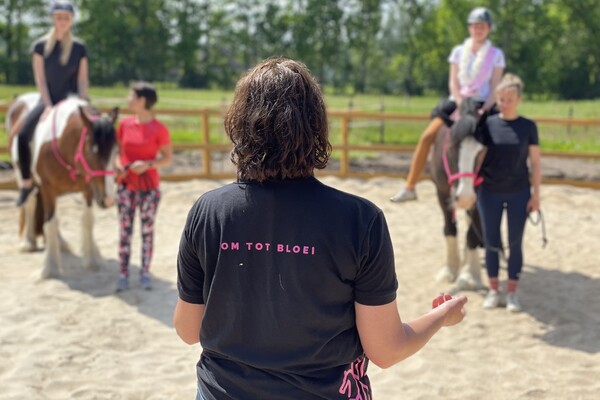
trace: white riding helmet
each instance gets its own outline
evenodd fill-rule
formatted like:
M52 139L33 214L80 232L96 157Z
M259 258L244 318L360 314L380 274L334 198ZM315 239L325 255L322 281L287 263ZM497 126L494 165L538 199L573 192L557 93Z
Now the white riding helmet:
M55 13L62 12L66 12L71 13L74 17L75 13L75 8L71 2L67 0L54 0L51 4L49 10L49 14L51 15Z
M491 13L487 8L483 7L477 7L472 10L469 14L467 20L468 24L481 23L486 23L492 27L492 17Z

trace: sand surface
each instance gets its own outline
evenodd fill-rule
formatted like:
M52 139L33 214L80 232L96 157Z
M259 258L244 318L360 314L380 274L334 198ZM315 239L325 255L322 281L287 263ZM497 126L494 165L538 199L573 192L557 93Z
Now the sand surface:
M178 339L170 322L177 296L175 260L180 233L187 213L195 198L227 181L192 181L184 183L162 183L163 199L159 209L154 260L151 269L155 279L154 291L142 291L134 278L130 292L114 294L117 271L117 221L115 209L95 210L95 237L106 262L99 271L81 270L79 254L82 198L74 194L60 199L58 212L62 233L73 248L73 254L63 254L64 270L62 279L38 280L44 253L20 254L17 249L16 191L0 191L0 399L193 399L195 394L195 366L201 346L187 346ZM371 365L370 372L375 399L599 399L600 387L600 192L563 186L543 186L542 201L550 244L542 250L540 228L528 224L525 242L525 266L519 293L525 312L511 315L504 309L482 310L483 294L469 292L468 316L462 325L440 331L423 351L387 371ZM399 284L399 309L404 321L427 311L434 295L453 286L433 280L444 260L441 214L436 203L433 184L427 181L418 184L420 201L401 205L390 203L387 199L399 189L401 181L383 178L367 180L321 177L325 183L372 200L385 211L394 243ZM139 270L139 224L135 226L133 277ZM465 225L461 217L459 228L463 234Z

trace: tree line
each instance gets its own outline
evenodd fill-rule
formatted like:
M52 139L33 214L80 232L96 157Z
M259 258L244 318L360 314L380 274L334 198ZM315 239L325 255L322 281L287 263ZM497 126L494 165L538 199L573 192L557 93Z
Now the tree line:
M467 36L466 16L474 6L485 6L491 9L494 17L494 30L489 38L506 53L507 70L522 76L530 95L543 98L581 99L600 97L600 0L594 0L211 0L78 0L74 33L87 44L90 61L90 80L93 85L114 85L140 79L173 83L186 88L233 88L240 74L264 58L275 55L284 55L303 61L326 89L338 93L378 93L414 95L447 93L448 56L453 46L462 42ZM30 62L31 42L49 29L48 0L0 0L0 84L33 84Z

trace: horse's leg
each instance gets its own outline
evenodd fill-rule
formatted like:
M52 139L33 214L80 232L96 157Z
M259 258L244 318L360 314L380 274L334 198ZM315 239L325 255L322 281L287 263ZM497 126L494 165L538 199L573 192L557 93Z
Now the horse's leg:
M37 238L35 226L35 212L37 203L39 196L34 196L30 195L26 202L22 206L19 211L19 234L21 242L18 247L21 252L34 252L37 248ZM22 180L17 160L14 170L15 178L20 188Z
M481 269L482 267L478 251L478 247L483 247L483 241L480 217L476 206L473 206L467 215L469 228L467 232L465 254L465 263L459 276L457 284L460 289L477 290L485 288L481 280Z
M438 274L436 278L440 281L454 282L456 280L460 266L459 248L458 247L456 222L454 216L454 212L448 205L449 197L438 193L438 200L444 216L444 234L446 241L446 264Z
M71 247L60 232L59 230L58 234L58 238L59 246L61 253L73 254Z
M21 235L22 239L19 248L21 252L32 252L37 250L37 235L35 223L36 208L41 200L40 196L31 194L20 210L20 217Z
M457 285L459 289L466 290L477 290L485 288L481 280L481 270L482 266L478 252L478 247L483 247L483 242L480 218L476 206L473 206L467 215L468 224L469 228L466 236L465 263L458 278Z
M87 269L98 270L102 263L102 257L94 241L93 234L93 229L94 221L92 207L92 195L87 193L84 195L86 203L83 213L82 222L82 244L83 266Z
M44 207L44 230L46 242L44 265L41 276L43 279L57 277L60 275L60 265L61 261L60 248L60 235L58 225L58 220L55 212L56 202L56 196L43 186L41 188L43 205Z

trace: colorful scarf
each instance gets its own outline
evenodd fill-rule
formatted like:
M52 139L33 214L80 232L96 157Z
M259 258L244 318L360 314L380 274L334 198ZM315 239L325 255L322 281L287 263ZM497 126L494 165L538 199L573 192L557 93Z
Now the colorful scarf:
M488 39L484 44L477 52L471 68L469 68L470 56L472 45L472 39L468 37L463 44L459 66L459 81L461 85L461 95L464 97L471 97L489 80L490 72L493 68L493 63L496 52Z

